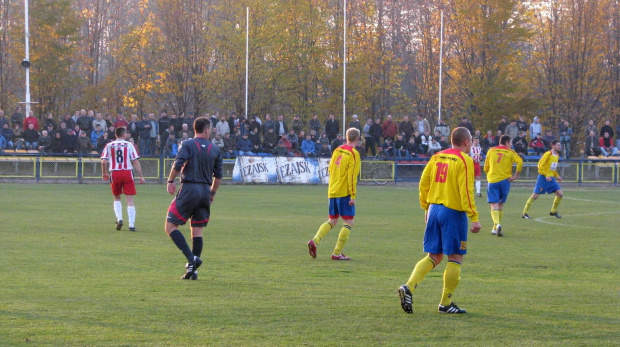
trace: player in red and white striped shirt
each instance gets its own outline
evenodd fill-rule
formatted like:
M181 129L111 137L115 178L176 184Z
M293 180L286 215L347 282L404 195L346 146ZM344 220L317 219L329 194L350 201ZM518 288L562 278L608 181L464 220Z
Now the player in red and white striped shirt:
M139 156L133 144L125 139L128 134L124 127L120 127L115 129L116 140L107 144L103 151L101 156L102 162L102 180L110 180L112 192L114 196L114 210L116 217L116 229L119 230L123 227L121 195L126 194L127 209L130 231L137 231L135 224L135 218L136 214L133 196L137 194L132 171L134 167L139 176L141 185L145 182L142 172L139 160Z
M478 137L473 137L473 144L470 151L470 156L474 162L474 170L476 195L481 198L481 183L480 179L481 173L480 163L482 159L482 149L479 144L480 140Z

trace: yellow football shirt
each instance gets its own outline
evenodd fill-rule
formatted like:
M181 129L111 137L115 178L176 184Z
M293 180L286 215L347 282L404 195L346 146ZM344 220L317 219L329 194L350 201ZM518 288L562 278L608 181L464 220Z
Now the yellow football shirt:
M334 198L345 197L350 195L352 199L356 199L356 189L357 181L361 168L361 163L360 156L355 148L347 145L342 145L333 152L329 166L329 179L328 198Z
M554 152L550 150L545 152L541 158L538 163L538 171L540 175L544 175L546 177L559 177L557 170L556 172L559 156L552 153Z
M428 212L429 204L441 204L451 209L466 212L472 222L479 222L478 214L474 198L474 166L472 158L459 150L453 149L448 149L432 156L424 170L419 185L419 199L422 208Z
M523 165L523 159L514 151L505 146L497 146L489 149L485 161L484 170L487 174L487 181L490 183L495 183L506 179L512 176L512 170L513 164L517 164L516 172L521 172Z

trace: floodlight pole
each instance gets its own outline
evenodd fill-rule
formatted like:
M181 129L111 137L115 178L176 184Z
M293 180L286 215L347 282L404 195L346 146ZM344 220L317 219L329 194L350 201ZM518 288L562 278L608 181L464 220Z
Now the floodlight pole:
M347 32L347 1L343 0L344 17L343 24L343 99L343 124L342 128L343 138L346 138L346 133L345 135L346 129L346 78L347 56L346 42Z
M442 95L442 76L443 54L443 11L441 11L440 38L440 55L439 60L440 58L439 67L439 85L438 108L438 124L442 123L441 122L441 117Z
M246 7L246 55L245 78L245 114L246 120L249 116L248 111L248 86L249 64L249 7Z
M26 83L25 100L25 115L27 118L30 114L31 97L30 92L30 75L29 70L30 66L29 59L29 10L29 0L24 0L25 10L25 58L21 65L25 68Z

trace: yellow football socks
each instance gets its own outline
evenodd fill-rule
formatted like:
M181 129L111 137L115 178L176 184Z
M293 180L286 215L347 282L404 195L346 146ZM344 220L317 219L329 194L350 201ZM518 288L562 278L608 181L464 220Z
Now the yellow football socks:
M328 221L321 225L314 238L312 239L317 246L321 240L322 239L326 236L333 227L333 225Z
M347 224L345 224L342 229L341 229L339 234L337 243L335 248L333 252L334 255L338 255L342 254L342 251L349 237L351 230L351 226Z
M491 215L493 222L493 230L496 230L498 224L500 224L500 210L494 209L492 210L491 211Z
M523 214L527 214L527 213L529 210L534 200L530 197L527 201L524 208L523 213Z
M499 210L499 223L500 225L503 218L503 210Z
M561 197L556 196L554 199L553 204L551 210L552 214L553 213L557 212L557 209L562 199Z
M440 305L447 306L451 304L452 300L452 295L454 292L460 281L461 264L453 261L449 261L444 272L444 276L443 278L444 284L442 296Z
M428 256L426 256L417 263L407 283L407 287L408 286L412 292L416 289L419 283L424 279L425 275L433 269L436 265L434 260Z

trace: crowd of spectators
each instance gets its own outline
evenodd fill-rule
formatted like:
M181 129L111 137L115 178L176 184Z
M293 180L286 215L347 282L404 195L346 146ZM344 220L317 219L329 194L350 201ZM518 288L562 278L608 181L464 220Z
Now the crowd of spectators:
M25 118L19 106L9 118L0 109L0 150L25 150L46 153L100 153L108 142L114 140L114 130L118 127L126 127L141 156L152 155L175 156L181 142L194 136L192 129L195 114L169 114L163 109L156 118L155 112L144 114L141 119L136 115L131 115L127 120L122 112L114 116L83 109L72 115L68 113L58 118L49 112L40 123L32 111ZM276 117L266 114L262 120L259 116L243 117L233 112L229 116L216 113L208 116L212 121L211 141L222 150L224 158L233 158L240 155L260 155L320 157L330 157L332 150L343 144L341 123L333 114L329 114L323 122L316 113L307 122L296 114L288 123L281 114ZM429 156L449 147L450 127L442 120L432 128L431 124L423 115L419 114L412 119L408 115L399 120L388 114L383 122L380 118L370 118L362 123L356 114L352 116L346 128L354 127L360 130L363 139L358 150L362 156L384 157L393 159ZM562 119L557 129L543 128L538 117L534 117L532 123L528 125L523 115L513 119L501 118L495 130L487 130L485 135L475 128L467 117L462 117L458 126L468 128L475 138L479 139L483 154L490 148L498 145L499 137L504 134L511 136L513 149L522 156L538 156L549 150L552 141L558 139L562 144L565 158L570 159L573 138L577 135L567 120ZM615 156L619 154L620 140L614 140L614 136L620 133L620 124L613 129L608 119L599 130L591 119L585 128L583 152L585 156Z

